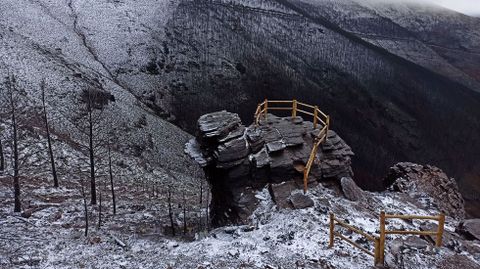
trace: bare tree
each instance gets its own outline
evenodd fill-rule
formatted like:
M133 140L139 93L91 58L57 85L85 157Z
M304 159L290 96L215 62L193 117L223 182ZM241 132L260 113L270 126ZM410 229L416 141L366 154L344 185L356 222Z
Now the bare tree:
M86 196L84 184L83 176L80 172L81 181L80 179L81 190L81 194L83 199L84 208L85 226L85 236L89 235L88 234L89 223L88 216L88 209L86 200Z
M13 163L13 177L14 199L14 212L20 212L21 210L20 192L19 173L18 133L17 116L17 107L16 98L15 94L17 90L16 85L16 80L14 75L10 75L7 80L7 87L8 101L10 105L11 126L12 130L12 141Z
M48 151L50 158L51 168L54 185L55 188L59 187L55 163L55 160L52 147L51 137L50 132L49 123L47 115L45 97L45 91L46 85L44 80L42 80L40 85L42 97L42 104L43 108L44 120L46 131L48 147Z
M97 191L96 180L97 160L99 151L103 150L107 140L108 132L102 129L106 127L106 119L103 114L105 110L104 107L113 99L113 96L106 92L93 88L88 88L83 91L81 97L83 105L80 108L81 111L77 120L78 122L80 132L82 133L88 142L83 146L88 152L88 163L90 175L90 193L92 206L97 204Z
M187 218L186 214L187 216L186 208L187 204L186 206L186 195L184 190L183 193L183 232L185 236L187 233L187 223L186 216Z
M96 192L95 165L94 151L93 132L93 98L89 90L88 97L87 109L88 117L88 129L89 147L89 151L90 171L90 175L91 183L90 181L91 193L91 204L94 205L96 204Z
M172 206L172 202L171 197L172 199L172 194L171 187L169 187L168 190L168 198L167 196L168 202L168 211L171 227L173 237L174 235L175 237L175 231L174 222Z
M0 139L0 171L4 171L5 169L5 162L3 150L3 146L1 138Z
M115 194L113 177L112 164L111 148L111 144L109 142L108 147L108 162L109 170L110 186L112 198L113 212L114 216L116 213L116 201Z
M101 226L102 220L102 190L101 186L102 180L100 180L99 195L99 205L98 209L99 207L98 218L98 228L102 227Z

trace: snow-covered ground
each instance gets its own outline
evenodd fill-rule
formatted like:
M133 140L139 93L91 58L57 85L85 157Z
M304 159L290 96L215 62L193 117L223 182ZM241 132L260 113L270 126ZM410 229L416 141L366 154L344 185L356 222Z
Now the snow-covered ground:
M337 239L334 248L328 249L328 212L334 212L338 218L347 220L353 225L371 234L378 234L378 214L381 209L390 213L431 215L439 212L422 210L400 194L386 193L366 193L366 202L352 202L335 195L334 191L320 185L309 190L308 195L316 202L314 207L300 210L278 209L273 202L267 189L260 191L256 195L261 201L249 224L213 229L208 232L198 228L198 216L202 215L201 222L205 223L205 209L197 208L198 198L197 193L188 193L188 211L188 224L189 236L171 237L165 228L168 224L165 191L153 196L131 181L118 182L118 215L112 216L108 191L104 192L103 222L101 229L97 227L98 206L90 209L90 230L87 237L83 236L84 228L83 206L78 186L73 180L68 180L64 187L57 190L47 187L44 179L31 180L23 186L30 199L30 206L43 207L27 219L12 213L12 200L9 181L2 178L0 192L2 199L1 211L0 268L243 268L370 268L373 264L373 258ZM445 247L437 249L425 242L427 249L410 250L402 254L404 268L436 268L441 261L457 254L472 262L480 263L480 254ZM387 223L389 228L418 230L424 222L420 221L412 223L398 220ZM179 227L176 234L182 233L182 218L181 199L174 200L174 211ZM398 257L393 257L387 247L386 262L392 268L399 268ZM371 250L372 245L355 234L343 233ZM457 222L447 217L446 232L453 232ZM391 242L400 236L389 236L386 243ZM451 246L450 237L446 237L444 245ZM479 242L471 244L480 248Z

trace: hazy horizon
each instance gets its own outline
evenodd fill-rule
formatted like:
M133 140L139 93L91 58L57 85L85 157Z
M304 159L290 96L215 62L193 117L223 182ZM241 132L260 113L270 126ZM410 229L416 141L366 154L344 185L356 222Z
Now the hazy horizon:
M480 16L480 1L478 0L428 0L442 6L456 11L465 14L473 16Z

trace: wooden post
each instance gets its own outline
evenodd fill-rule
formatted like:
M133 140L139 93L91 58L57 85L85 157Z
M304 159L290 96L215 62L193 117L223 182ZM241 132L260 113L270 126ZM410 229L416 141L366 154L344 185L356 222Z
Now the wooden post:
M330 232L330 239L328 248L332 248L334 245L334 226L335 228L334 219L334 214L332 213L330 213L330 224L329 228Z
M381 211L380 216L380 228L379 251L379 262L382 266L384 263L384 258L385 240L385 212L383 211Z
M326 134L328 134L328 130L330 129L330 116L327 116L326 121L327 129L326 130Z
M303 174L304 174L303 176L304 194L306 194L308 187L308 164L307 167L306 166Z
M266 99L263 101L265 102L264 106L265 110L264 115L265 121L267 121L268 105L268 100Z
M436 247L441 247L442 243L443 234L444 230L445 216L445 214L441 213L438 220L438 232L436 238Z
M297 115L297 100L294 99L292 103L292 118L295 118Z
M374 246L374 266L376 266L380 264L380 240L378 237L375 237ZM381 264L382 266L383 264L383 263Z
M318 128L317 127L318 121L318 108L316 105L314 108L314 116L313 121L314 129Z

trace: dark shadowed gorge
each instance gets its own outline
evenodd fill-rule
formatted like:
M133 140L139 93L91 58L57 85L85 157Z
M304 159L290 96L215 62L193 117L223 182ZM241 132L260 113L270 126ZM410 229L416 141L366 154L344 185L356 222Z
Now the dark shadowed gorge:
M196 120L201 114L223 109L238 112L245 122L250 122L256 104L264 99L298 99L317 104L332 117L333 126L353 148L356 154L353 164L356 179L361 186L373 190L382 190L381 180L387 168L399 161L409 160L420 163L431 163L444 169L458 180L463 190L474 186L480 175L479 155L480 141L480 92L478 76L467 58L457 55L461 60L451 59L441 48L445 40L430 38L429 34L401 25L386 15L369 18L351 18L339 11L331 12L335 8L309 1L283 1L261 1L251 5L236 1L231 2L213 1L184 1L179 5L173 18L168 24L169 59L165 63L166 72L174 72L174 79L170 84L173 97L173 113L176 117L176 123L191 132L196 128ZM363 34L370 34L392 40L403 38L417 43L416 47L401 43L396 45L420 54L422 49L439 51L436 57L442 59L445 65L455 64L464 71L461 76L445 75L440 67L435 68L422 63L423 59L411 59L375 40L364 38ZM371 13L375 12L352 1L348 7ZM465 28L471 27L472 22L478 23L478 19L465 18ZM461 40L449 45L462 47ZM473 196L471 200L479 200Z

